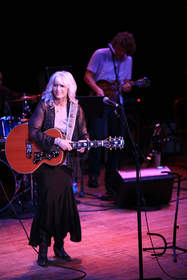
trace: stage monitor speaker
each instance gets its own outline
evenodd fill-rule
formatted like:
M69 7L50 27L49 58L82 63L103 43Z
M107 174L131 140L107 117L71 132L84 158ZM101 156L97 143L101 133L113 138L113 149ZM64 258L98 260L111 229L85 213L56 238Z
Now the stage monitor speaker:
M148 207L160 207L169 203L172 194L173 180L173 175L171 174L171 170L167 167L159 167L157 168L146 168L140 170L140 184L139 186L142 192L142 201L141 205ZM132 170L126 171L122 170L120 171L118 170L113 174L112 179L112 188L114 192L116 204L121 208L136 208L137 204L137 197L136 170Z

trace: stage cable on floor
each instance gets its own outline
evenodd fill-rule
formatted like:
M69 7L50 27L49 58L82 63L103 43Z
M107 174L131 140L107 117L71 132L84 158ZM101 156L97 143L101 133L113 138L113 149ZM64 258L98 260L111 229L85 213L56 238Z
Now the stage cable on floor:
M118 208L117 206L109 205L105 205L101 204L99 205L91 203L82 202L82 204L89 206L96 207L100 207L100 209L96 209L92 210L94 209L89 210L87 209L85 210L79 209L79 212L91 212L106 211L115 209L119 209Z
M152 238L150 233L148 220L147 215L147 211L143 212L145 213L145 217L147 229L147 233L149 237L153 252L154 252L154 256L156 260L158 265L164 274L168 276L169 278L177 280L187 280L187 277L183 278L183 277L181 278L175 277L166 272L167 271L163 268L158 259L157 254L155 250Z
M59 266L62 268L66 269L71 270L82 273L84 275L71 279L74 280L79 280L83 279L87 276L86 272L85 272L82 270L77 269L65 266ZM2 188L4 194L6 198L8 203L10 206L12 210L16 217L17 215L18 217L18 214L15 209L12 205L5 190L1 181L0 179L0 184ZM21 226L25 233L28 240L29 242L30 240L30 239L25 227L21 219L22 218L17 218L17 219L19 222ZM39 254L39 253L34 246L31 245L31 246L36 253Z
M3 190L3 192L7 200L9 205L11 208L11 209L16 217L18 217L18 214L10 201L5 190L1 181L0 182L1 186ZM16 218L19 222L26 235L27 239L30 241L29 235L28 234L22 221L20 218ZM38 252L32 245L32 247L37 254L38 254Z

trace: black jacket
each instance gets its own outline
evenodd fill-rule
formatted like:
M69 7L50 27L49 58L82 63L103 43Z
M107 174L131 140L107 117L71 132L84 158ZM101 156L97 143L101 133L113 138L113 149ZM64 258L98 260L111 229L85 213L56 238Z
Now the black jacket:
M44 151L48 151L56 149L56 145L54 143L55 138L44 133L47 129L54 128L55 116L55 110L54 106L50 106L46 104L42 99L38 104L35 110L28 123L29 127L29 131L31 139L36 143L38 147ZM72 141L76 141L86 139L88 138L88 136L84 114L82 109L79 105L76 119L75 126L72 138ZM73 170L73 177L80 177L80 172L79 155L75 150L70 152L66 152L67 154L66 161L67 159L67 166ZM69 112L70 103L68 101L67 106L67 111Z

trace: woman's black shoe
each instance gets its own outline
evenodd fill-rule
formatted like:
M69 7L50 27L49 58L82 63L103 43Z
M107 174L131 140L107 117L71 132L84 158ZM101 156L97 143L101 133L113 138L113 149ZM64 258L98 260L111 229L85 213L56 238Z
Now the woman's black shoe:
M48 258L45 256L38 255L38 260L37 261L38 265L43 266L47 266L48 264Z
M48 260L47 256L48 246L45 244L43 244L39 246L38 260L37 261L38 265L43 266L47 266L48 264Z
M60 249L59 249L54 246L53 250L54 249L55 256L67 261L71 261L72 260L70 256L67 254L63 247Z

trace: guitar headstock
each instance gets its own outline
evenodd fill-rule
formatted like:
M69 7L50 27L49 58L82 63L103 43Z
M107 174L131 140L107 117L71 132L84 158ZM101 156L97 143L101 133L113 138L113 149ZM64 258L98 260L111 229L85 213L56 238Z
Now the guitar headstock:
M105 139L104 142L104 146L105 148L109 148L110 150L114 148L115 149L120 148L121 150L124 146L124 138L120 136L121 137L116 137L112 138L110 135L109 138Z
M136 80L134 83L135 86L141 87L145 87L146 88L150 86L151 84L151 80L146 77L144 77L144 78Z

